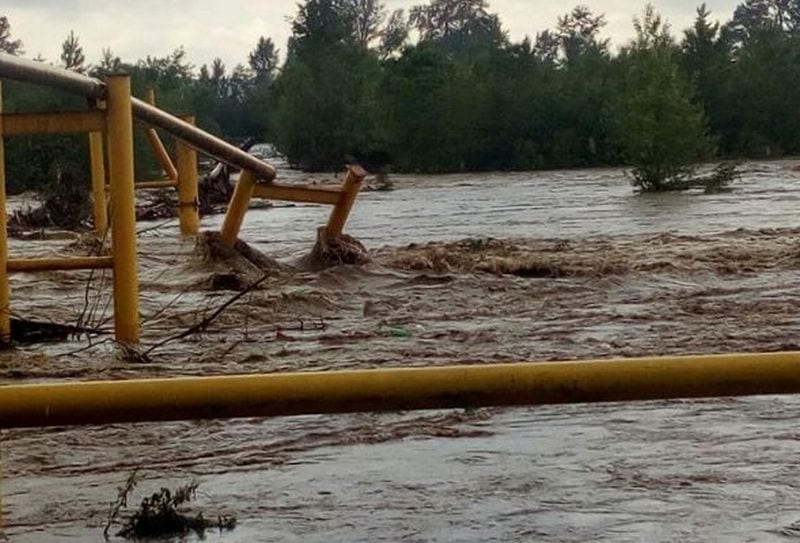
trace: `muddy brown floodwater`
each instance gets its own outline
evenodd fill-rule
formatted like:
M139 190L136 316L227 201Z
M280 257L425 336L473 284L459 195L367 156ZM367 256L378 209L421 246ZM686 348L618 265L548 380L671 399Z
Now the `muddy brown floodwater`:
M732 193L635 196L618 170L443 176L398 176L395 192L363 194L348 230L372 250L373 264L315 272L293 266L309 249L329 210L306 205L251 211L242 238L285 263L259 290L249 293L203 333L166 344L141 358L123 357L107 339L24 348L0 355L0 373L4 383L366 368L626 356L799 349L800 263L800 175L789 162L750 164ZM131 502L162 487L199 481L198 509L237 516L235 532L208 535L208 542L339 541L780 541L800 535L800 431L797 427L799 397L753 398L382 415L314 416L269 420L215 421L2 432L2 488L7 538L19 542L101 541L108 505L131 470L139 469L142 480ZM172 223L139 225L144 350L187 328L235 293L210 289L215 276L247 278L254 273L229 263L203 263ZM97 327L110 325L108 277L86 273L13 277L13 313L72 324L82 314ZM12 254L85 253L86 248L69 239L12 243ZM219 216L203 223L209 231L219 227Z

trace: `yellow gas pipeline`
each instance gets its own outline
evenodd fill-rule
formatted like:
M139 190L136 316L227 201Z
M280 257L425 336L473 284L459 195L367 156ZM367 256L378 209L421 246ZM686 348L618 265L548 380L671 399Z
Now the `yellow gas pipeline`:
M76 425L338 413L399 411L446 408L633 401L665 399L800 393L800 352L785 353L627 359L594 361L352 371L51 384L0 386L0 428Z

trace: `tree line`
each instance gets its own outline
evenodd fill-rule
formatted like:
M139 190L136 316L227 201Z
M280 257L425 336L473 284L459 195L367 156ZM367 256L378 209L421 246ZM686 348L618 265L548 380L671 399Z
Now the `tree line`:
M433 0L410 9L388 12L381 0L304 0L291 21L292 34L281 64L274 42L262 36L244 62L229 69L219 59L198 69L190 64L183 49L129 63L105 49L97 64L88 65L78 38L70 32L57 64L99 77L122 70L131 74L135 94L155 87L161 107L173 112L195 114L199 125L230 140L250 137L273 142L294 166L310 170L338 169L348 159L373 167L405 172L440 172L632 165L641 187L687 174L695 161L717 157L777 157L800 152L800 113L795 97L800 81L800 0L745 0L725 22L718 22L702 4L692 27L677 33L650 7L634 18L635 38L616 49L602 34L606 18L580 5L557 20L554 27L518 41L511 40L486 0ZM48 147L28 137L8 141L7 160L17 190L66 175L85 175L85 141L65 136L49 138ZM80 106L79 101L51 91L7 84L5 106L8 111ZM0 51L23 55L24 45L12 36L8 19L0 16ZM143 139L137 143L137 170L143 176L153 176L154 164Z

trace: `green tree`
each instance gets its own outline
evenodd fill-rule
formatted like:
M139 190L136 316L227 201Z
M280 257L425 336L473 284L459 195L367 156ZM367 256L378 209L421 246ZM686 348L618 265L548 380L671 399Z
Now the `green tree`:
M6 16L0 16L0 51L13 55L20 55L24 54L22 40L13 40L11 37L11 28L9 20Z
M624 53L625 73L617 109L619 137L626 161L633 167L634 185L644 191L658 191L680 188L683 181L694 172L696 164L710 155L711 145L707 132L707 123L701 107L693 103L691 86L681 71L675 55L676 48L668 27L655 12L652 6L648 5L643 16L635 21L636 39Z
M780 30L792 33L800 32L800 3L796 0L747 0L736 8L731 22L726 26L726 30L735 43L740 44L762 32L773 30Z
M407 41L409 36L409 23L405 17L405 13L403 9L397 9L390 15L387 23L381 34L381 42L378 49L382 59L386 59L400 51Z
M382 28L386 18L386 10L384 4L379 0L349 0L350 17L352 21L352 30L355 41L366 49L382 35Z
M272 113L274 96L274 84L278 71L278 52L272 40L268 38L260 37L255 48L248 56L248 61L250 69L254 75L247 88L243 106L244 114L243 120L244 130L250 135L258 139L273 139L274 126Z
M298 6L298 12L292 23L293 34L289 42L289 52L285 66L275 83L275 127L278 146L293 164L309 169L337 169L350 157L360 158L370 153L375 113L375 90L380 80L380 68L376 53L364 47L357 39L350 1L344 0L309 0Z
M487 0L432 0L429 4L418 5L412 8L410 14L410 23L419 33L421 40L434 43L449 51L462 51L476 47L481 48L485 47L496 48L501 46L507 41L498 15L489 13Z
M602 163L609 152L607 142L610 124L605 106L612 98L613 91L609 82L612 66L610 60L609 41L599 36L606 23L604 14L596 15L585 7L579 6L559 19L556 31L560 53L560 69L556 80L561 90L561 99L557 110L560 115L557 128L553 133L551 159L561 166L588 166Z
M226 75L226 67L222 59L217 57L212 62L210 78L210 82L218 98L223 98L227 96L228 92L228 79Z
M711 131L716 137L718 145L724 150L729 150L733 145L739 128L736 124L736 109L731 102L730 89L733 64L733 52L729 42L723 34L720 23L710 21L711 13L703 3L697 10L697 16L692 27L685 31L681 49L681 63L697 92L696 102L703 106L709 119Z
M609 40L599 38L599 33L606 24L605 15L594 15L586 6L577 6L569 13L559 19L557 31L558 43L563 53L563 58L567 64L589 55L604 55L608 53Z
M354 26L353 14L349 0L309 0L299 4L297 14L292 21L292 35L289 41L289 62L293 56L303 57L307 60L312 57L323 54L322 49L329 48L336 49L344 45L351 45L356 42Z
M278 51L270 38L260 37L254 50L249 53L248 58L248 63L256 78L259 81L271 83L274 79L278 69Z
M81 73L86 71L85 63L86 59L78 38L75 35L74 31L71 30L68 36L62 45L61 61L64 68Z
M106 77L109 75L122 72L123 64L121 58L115 55L110 48L104 48L102 51L101 61L92 69L92 75L95 77Z

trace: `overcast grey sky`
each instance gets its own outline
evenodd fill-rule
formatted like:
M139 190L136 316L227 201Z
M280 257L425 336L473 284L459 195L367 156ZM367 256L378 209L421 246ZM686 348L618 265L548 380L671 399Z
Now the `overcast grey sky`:
M219 56L230 69L237 63L246 61L247 55L261 35L272 37L283 52L290 31L288 19L296 12L296 0L115 0L1 0L0 15L9 16L14 37L23 40L27 57L33 57L40 53L51 62L58 59L61 43L70 30L74 30L80 39L89 62L97 62L103 47L109 47L125 60L136 60L148 54L161 56L182 45L186 48L191 62L199 66ZM499 13L505 28L514 40L554 26L557 17L577 4L585 4L596 12L606 14L608 22L605 33L617 46L632 35L632 17L642 11L645 0L570 0L566 2L535 0L490 0L491 9ZM677 32L690 25L697 5L703 0L654 0L653 4L669 21ZM740 0L705 0L716 19L727 20ZM404 8L421 3L421 0L385 0L389 9Z

